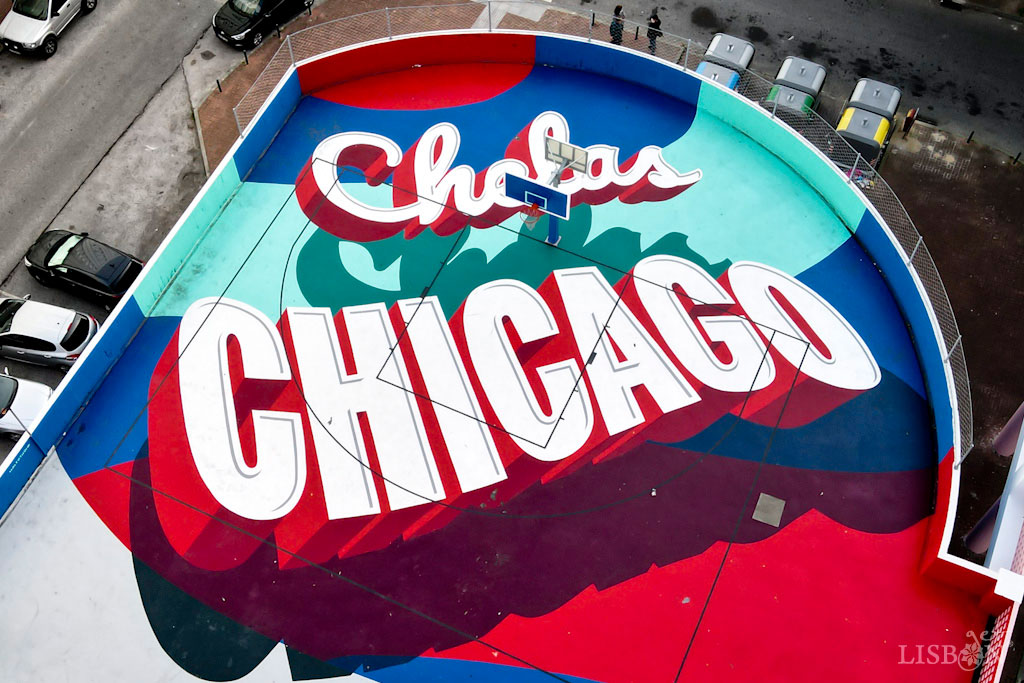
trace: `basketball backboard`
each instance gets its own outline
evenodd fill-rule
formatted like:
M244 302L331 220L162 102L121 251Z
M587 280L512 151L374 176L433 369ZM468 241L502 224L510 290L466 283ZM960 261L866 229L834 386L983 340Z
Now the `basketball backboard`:
M509 197L530 206L536 205L542 211L563 220L568 220L569 212L569 194L539 182L511 174L505 174L505 194Z
M568 168L583 173L587 172L588 155L586 149L551 137L545 137L545 158L560 165L563 169Z

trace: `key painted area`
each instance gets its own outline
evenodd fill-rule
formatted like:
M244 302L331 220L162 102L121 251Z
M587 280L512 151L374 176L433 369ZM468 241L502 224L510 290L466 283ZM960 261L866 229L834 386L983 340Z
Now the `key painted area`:
M953 440L949 392L926 311L897 259L885 256L885 231L856 190L821 156L751 103L665 63L604 46L546 36L464 33L393 41L342 51L293 70L187 213L36 431L36 444L54 452L1 526L1 638L15 653L0 659L3 680L46 680L86 669L106 680L318 680L339 677L372 681L971 680L974 636L986 631L993 579L981 574L954 585L926 575L948 507ZM548 135L589 149L590 166L561 176L572 207L557 247L545 244L546 216L530 231L500 185L505 173L547 179L542 140ZM778 501L768 523L753 518L758 500Z

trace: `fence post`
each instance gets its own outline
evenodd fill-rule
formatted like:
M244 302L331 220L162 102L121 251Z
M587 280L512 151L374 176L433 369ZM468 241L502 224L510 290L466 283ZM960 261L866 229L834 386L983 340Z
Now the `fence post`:
M387 7L385 7L386 23L387 24L388 38L390 41L392 38L392 34L390 16L390 9Z
M239 120L237 112L237 108L232 108L233 114L240 137L244 137L244 132Z
M919 248L923 242L923 237L919 235L918 240L913 250L905 263L910 265L913 261Z
M290 35L285 37L285 42L288 48L290 59L293 66L295 65L295 60L293 51L290 39Z
M948 363L950 358L958 345L960 345L963 336L958 334L957 338L953 344L949 349L945 355L944 362Z
M848 183L853 183L853 177L858 167L861 160L862 156L858 151L857 156L854 163L849 172L848 177Z

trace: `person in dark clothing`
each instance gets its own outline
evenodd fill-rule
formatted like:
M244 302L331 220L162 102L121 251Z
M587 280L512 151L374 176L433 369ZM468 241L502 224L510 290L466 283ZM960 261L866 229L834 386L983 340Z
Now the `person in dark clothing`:
M654 55L656 51L656 47L657 39L663 34L660 30L661 25L661 21L657 13L657 9L656 7L652 9L648 22L648 28L647 35L649 39L649 50L652 55Z
M609 29L612 40L611 39L612 44L621 45L623 36L624 23L623 6L618 4L614 9L614 15Z

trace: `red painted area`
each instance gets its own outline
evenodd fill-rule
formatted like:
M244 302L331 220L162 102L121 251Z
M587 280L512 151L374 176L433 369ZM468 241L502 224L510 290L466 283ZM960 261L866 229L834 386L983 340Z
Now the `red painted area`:
M389 88L393 88L394 72L407 71L415 75L419 70L416 66L465 65L469 62L488 62L488 69L496 64L524 65L532 69L535 53L535 41L534 36L486 33L422 36L364 46L355 51L344 51L301 65L297 69L301 91L305 94L314 93L338 83L350 82L376 75L389 74L387 82ZM443 91L448 97L450 85L445 81Z
M133 462L126 462L108 468L104 468L73 480L76 487L98 516L123 544L131 551L129 504Z
M316 97L343 105L372 109L395 110L425 110L468 105L490 99L514 87L525 78L534 67L530 64L445 64L391 73L374 75L328 87L315 93Z
M812 671L816 680L911 681L970 681L972 676L954 664L913 663L919 645L954 646L958 651L969 642L967 631L982 632L988 615L969 594L920 576L917 563L928 525L927 519L900 533L879 535L850 530L813 510L761 543L733 545L681 676L686 681L758 680L795 680ZM602 591L591 588L548 615L536 618L510 616L482 639L547 670L610 681L673 681L726 546L719 542L702 555L663 567ZM518 665L515 661L473 644L424 655Z

